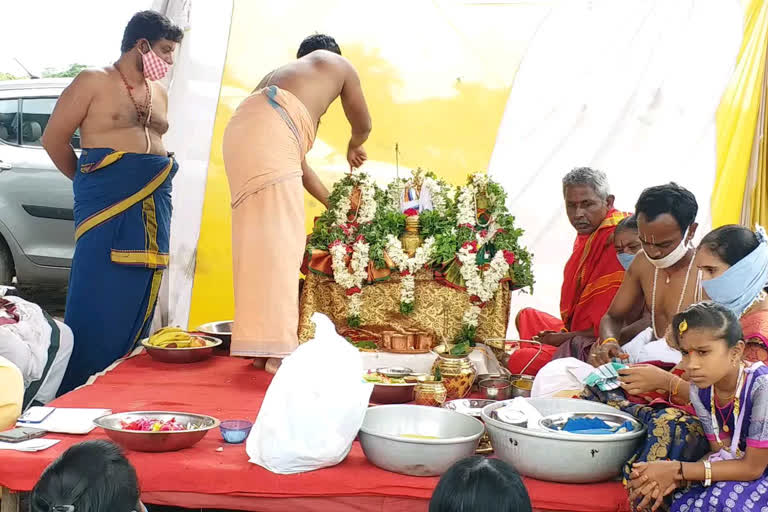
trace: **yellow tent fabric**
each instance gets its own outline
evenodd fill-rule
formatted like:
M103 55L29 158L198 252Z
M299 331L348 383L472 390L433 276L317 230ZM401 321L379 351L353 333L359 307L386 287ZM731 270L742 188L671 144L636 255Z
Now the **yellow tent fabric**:
M711 199L713 228L725 224L738 224L741 220L741 214L761 100L768 45L768 3L764 0L748 0L745 9L745 20L744 37L734 74L724 93L716 116L717 130L717 165L715 185ZM763 161L762 187L765 191L765 169ZM752 201L752 205L765 204L766 200L762 197L761 201Z
M750 226L757 224L768 227L768 72L765 72L762 87L762 101L756 137L757 142L753 151L753 166L756 162L756 174L753 187L751 191L751 196L749 216ZM766 66L768 66L768 55L766 55Z

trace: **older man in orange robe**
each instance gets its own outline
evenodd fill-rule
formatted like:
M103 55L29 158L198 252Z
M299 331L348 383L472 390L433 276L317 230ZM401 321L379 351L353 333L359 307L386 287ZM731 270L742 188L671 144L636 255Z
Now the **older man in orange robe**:
M601 171L585 167L573 169L562 180L566 211L570 222L577 232L572 254L565 266L560 305L560 318L531 308L521 309L516 318L516 324L521 340L536 339L544 344L538 356L538 347L525 346L511 355L508 366L512 373L521 373L524 368L526 374L534 375L541 367L552 359L559 347L569 348L569 352L587 351L596 338L596 332L602 317L608 309L623 279L624 270L617 258L613 243L613 235L617 224L629 215L614 209L614 196L610 194L606 175ZM571 349L573 341L579 346ZM579 358L578 353L568 354Z

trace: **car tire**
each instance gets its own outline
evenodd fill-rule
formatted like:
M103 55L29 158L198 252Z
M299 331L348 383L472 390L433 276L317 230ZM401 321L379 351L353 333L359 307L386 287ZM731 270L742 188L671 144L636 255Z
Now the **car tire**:
M4 239L0 236L0 285L12 285L12 281L15 273L13 259L9 248Z

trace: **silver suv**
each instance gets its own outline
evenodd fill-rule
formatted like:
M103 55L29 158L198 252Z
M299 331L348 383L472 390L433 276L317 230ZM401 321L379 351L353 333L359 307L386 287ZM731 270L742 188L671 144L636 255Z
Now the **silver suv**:
M65 285L68 279L74 248L73 197L72 182L58 171L42 146L41 138L59 95L71 80L67 79L38 79L34 80L0 81L0 284L10 284L15 275L18 284L44 284ZM71 142L77 150L80 146L78 131Z

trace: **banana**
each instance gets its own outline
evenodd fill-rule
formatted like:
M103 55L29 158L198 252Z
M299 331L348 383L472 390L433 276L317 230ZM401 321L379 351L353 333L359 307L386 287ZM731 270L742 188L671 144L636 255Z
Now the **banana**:
M149 339L149 344L158 347L165 347L171 344L175 344L177 348L184 348L188 347L191 341L191 335L179 328L175 327L166 327L155 332Z

